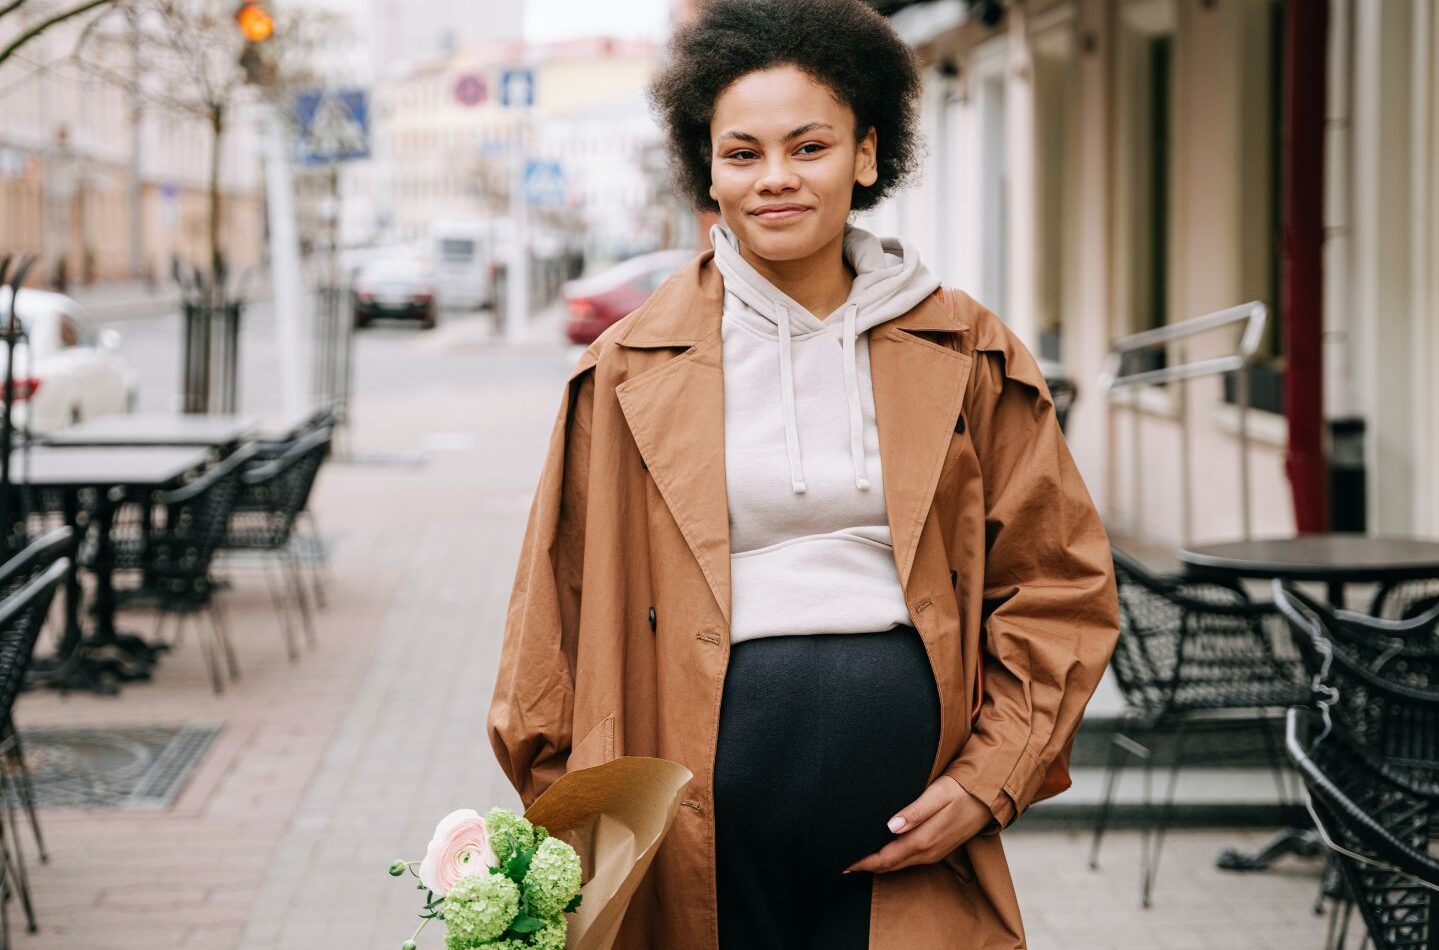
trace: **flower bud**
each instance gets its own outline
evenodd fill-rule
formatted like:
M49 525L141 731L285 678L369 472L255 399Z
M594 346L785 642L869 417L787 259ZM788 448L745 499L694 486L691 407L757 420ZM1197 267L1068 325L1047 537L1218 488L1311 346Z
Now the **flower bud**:
M395 860L389 867L389 875L398 877L406 873L407 867L407 863L402 860Z
M402 945L401 950L417 950L417 943L413 940L407 940Z

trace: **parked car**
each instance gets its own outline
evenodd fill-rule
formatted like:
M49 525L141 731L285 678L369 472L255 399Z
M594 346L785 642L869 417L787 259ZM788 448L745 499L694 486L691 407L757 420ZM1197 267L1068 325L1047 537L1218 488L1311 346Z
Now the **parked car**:
M633 257L597 274L567 282L563 288L570 312L566 327L567 336L574 343L589 344L611 325L640 306L670 275L694 258L695 251L680 249L654 252Z
M33 289L20 289L15 309L25 336L15 347L13 367L15 405L11 415L14 425L40 435L101 416L134 410L139 382L138 374L119 352L121 336L114 328L97 329L89 322L80 303L63 294ZM0 287L0 330L10 309L10 290ZM0 388L3 384L6 346L0 341Z
M434 328L436 321L435 281L432 267L423 258L387 257L369 261L360 268L354 280L353 293L354 323L356 327L366 327L376 318L416 320L425 329Z

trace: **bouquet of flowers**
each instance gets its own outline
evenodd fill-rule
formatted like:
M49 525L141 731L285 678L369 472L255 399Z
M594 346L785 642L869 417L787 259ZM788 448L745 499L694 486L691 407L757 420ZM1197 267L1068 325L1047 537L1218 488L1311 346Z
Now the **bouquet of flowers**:
M396 877L408 872L419 878L419 889L427 891L422 923L414 936L403 945L403 950L415 950L418 934L431 920L442 919L447 927L446 950L565 950L568 914L581 904L581 861L573 847L510 811L496 806L482 818L472 809L455 810L439 822L422 862L395 861L389 871Z
M565 773L533 802L523 818L504 808L493 808L483 817L470 808L452 812L439 822L422 862L395 861L389 869L392 876L414 875L426 897L419 928L401 950L416 950L419 934L432 919L445 923L447 950L612 950L629 903L675 817L681 792L692 777L690 771L674 762L647 757L620 757L604 764Z

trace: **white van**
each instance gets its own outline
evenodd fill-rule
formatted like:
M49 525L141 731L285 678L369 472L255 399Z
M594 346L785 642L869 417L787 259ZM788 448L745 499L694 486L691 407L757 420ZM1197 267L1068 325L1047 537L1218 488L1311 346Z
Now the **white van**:
M472 310L493 304L492 269L497 243L497 221L476 218L443 220L434 223L430 231L438 302L444 310Z

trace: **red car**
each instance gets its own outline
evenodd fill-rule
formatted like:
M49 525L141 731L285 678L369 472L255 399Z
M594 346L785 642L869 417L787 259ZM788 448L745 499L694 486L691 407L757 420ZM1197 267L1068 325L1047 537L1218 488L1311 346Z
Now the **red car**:
M638 307L674 272L694 258L695 251L680 249L659 251L631 258L595 275L574 280L565 284L563 290L570 312L566 327L567 337L574 343L587 345L592 342L607 328Z

